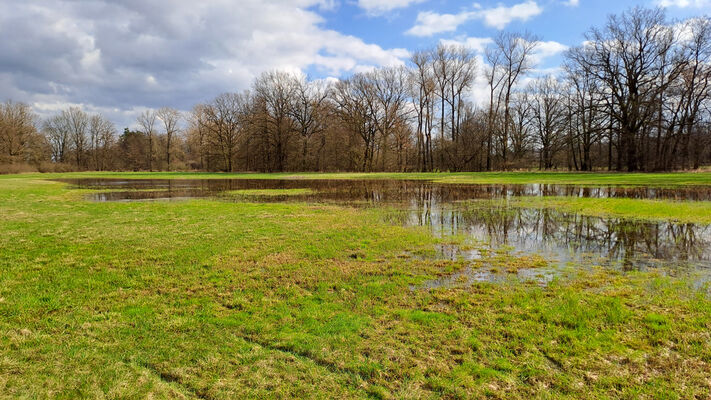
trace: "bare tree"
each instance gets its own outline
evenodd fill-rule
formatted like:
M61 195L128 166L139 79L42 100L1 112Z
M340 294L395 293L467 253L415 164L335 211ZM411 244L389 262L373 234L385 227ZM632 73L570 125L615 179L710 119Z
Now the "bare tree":
M148 141L147 157L148 167L150 171L153 171L154 149L154 139L156 128L156 123L157 115L155 111L149 109L140 114L137 120L138 124L141 128L142 132L146 137Z
M387 161L388 141L396 125L408 118L408 110L406 106L408 102L407 71L399 66L380 69L364 74L364 89L369 92L364 98L368 106L373 123L379 135L380 141L378 148L381 167L384 171Z
M302 77L298 77L294 83L294 90L289 107L289 116L294 120L295 128L298 132L302 140L301 169L306 171L307 167L307 158L309 142L313 136L322 132L326 129L325 113L327 109L326 104L329 88L328 82L320 81L309 82Z
M76 167L81 169L86 167L84 160L85 160L85 152L89 141L88 134L89 115L77 107L70 107L70 108L62 112L64 121L67 125L69 133L69 138L75 157Z
M93 168L100 170L104 170L110 168L109 158L110 152L110 148L113 144L116 130L114 124L100 114L95 114L90 117L89 122L90 144L92 155Z
M499 116L499 111L501 104L501 88L504 82L506 75L502 69L503 57L502 53L497 47L489 46L486 50L485 54L488 65L486 72L486 77L489 89L489 101L487 119L487 143L486 170L489 171L492 169L492 152L494 144L493 142L496 131L496 127Z
M208 130L205 125L206 123L206 105L202 104L196 104L189 114L188 119L187 137L188 145L198 153L198 162L197 167L201 170L210 169L206 162L208 155L207 136Z
M494 51L500 53L496 56L490 58L496 58L500 63L499 73L501 74L501 99L504 110L502 134L500 140L503 168L507 169L507 151L509 139L511 103L511 97L515 86L521 77L530 71L532 67L532 55L538 44L538 38L528 33L519 34L515 33L503 32L497 36L494 42Z
M287 165L288 151L291 137L295 130L294 122L290 115L290 106L295 95L298 79L291 74L277 71L268 71L258 77L254 84L254 94L259 98L258 102L263 105L262 110L263 125L265 136L268 140L269 150L273 152L274 170L279 171L284 171Z
M539 147L539 167L544 170L553 168L553 161L556 154L563 147L565 134L567 129L567 117L566 94L562 85L552 75L535 80L529 87L531 110L533 125Z
M418 169L422 171L430 171L434 169L433 158L432 137L434 114L434 99L435 83L433 75L432 56L432 51L423 51L413 54L411 60L413 67L410 72L410 85L411 91L410 96L416 116L416 133L418 153Z
M644 127L650 124L658 109L656 102L684 69L686 64L680 54L674 52L675 37L670 27L666 25L664 12L660 9L633 8L619 16L610 16L604 29L593 28L586 35L587 41L584 47L569 53L570 59L603 83L606 92L612 104L608 108L612 118L617 122L619 129L619 147L618 152L628 171L637 171L640 167L640 154L638 141L642 139Z
M165 135L165 147L167 169L170 170L171 166L172 144L175 137L179 132L178 125L181 118L180 112L175 109L167 107L162 107L156 113L156 117L162 121Z
M335 84L331 90L330 97L336 107L336 114L342 123L349 131L362 139L363 147L363 155L361 159L361 171L372 170L377 129L369 104L373 104L374 100L368 98L373 94L368 86L369 84L367 78L362 74L356 74L346 80L340 81Z
M568 62L565 66L567 83L570 89L569 112L569 127L572 144L573 158L577 152L580 163L580 169L584 171L591 171L593 167L592 150L594 145L601 142L603 136L609 125L603 91L601 85L589 71L577 65Z
M535 95L528 90L515 93L512 97L510 128L511 155L514 162L518 162L518 166L525 166L529 158L530 153L533 151L532 147L535 140L534 130L535 126L535 111L534 106L535 100Z
M657 169L670 169L678 149L681 148L681 166L685 169L687 160L693 159L693 167L698 169L700 162L700 150L708 146L709 139L701 133L702 119L705 111L707 119L709 115L709 99L711 99L711 21L707 18L695 18L684 22L677 33L686 37L680 40L680 45L684 54L685 63L679 75L678 82L670 87L670 95L661 102L668 106L666 116L667 134L663 141L658 139L657 163Z
M36 116L32 111L29 105L22 103L17 103L10 101L0 103L0 162L4 161L11 164L20 161L26 161L34 141L39 140L35 126Z
M52 155L52 160L59 163L63 163L67 161L66 158L68 153L69 141L69 129L63 114L60 114L53 116L44 121L42 130L49 143L50 143Z
M222 158L226 170L230 172L234 171L234 165L240 140L247 129L248 122L247 115L249 111L251 98L249 92L242 93L223 93L202 108L197 116L199 124L206 130L209 143Z

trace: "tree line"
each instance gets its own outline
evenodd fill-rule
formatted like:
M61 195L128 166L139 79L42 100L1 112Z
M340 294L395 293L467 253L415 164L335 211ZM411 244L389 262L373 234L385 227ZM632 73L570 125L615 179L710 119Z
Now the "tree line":
M310 80L301 75L279 71L267 71L255 79L249 91L224 93L183 113L168 107L144 111L136 120L135 129L125 129L119 134L111 121L73 106L41 121L27 104L8 101L0 105L0 163L9 171L25 166L42 170L175 170L242 171L472 171L531 169L658 171L695 168L711 163L711 21L707 16L669 22L662 9L633 8L619 15L611 15L603 26L591 28L585 35L585 43L566 51L560 73L544 76L534 71L540 39L529 33L501 32L480 56L465 45L440 43L436 48L415 52L405 66L376 68L338 81ZM477 82L486 82L486 98L473 98L472 89Z

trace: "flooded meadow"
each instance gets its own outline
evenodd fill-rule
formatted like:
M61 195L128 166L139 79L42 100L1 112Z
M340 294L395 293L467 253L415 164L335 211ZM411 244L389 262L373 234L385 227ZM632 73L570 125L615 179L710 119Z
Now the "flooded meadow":
M102 397L102 392L78 382L77 377L107 387L138 387L113 397L143 398L164 387L169 398L271 398L275 387L287 398L309 397L313 387L337 398L512 398L536 397L537 392L552 398L708 398L711 368L711 174L645 175L431 174L422 176L217 174L87 173L58 175L19 175L0 179L0 372L0 393L32 394L48 386L56 398ZM520 183L537 179L564 180L566 184ZM505 180L512 183L481 182L476 179ZM666 188L652 182L677 181ZM575 178L586 185L569 184Z
M465 237L474 244L473 249L454 246L440 246L435 253L434 258L473 260L480 258L482 251L542 256L550 265L549 271L520 271L519 276L531 275L544 284L554 275L556 267L571 265L602 265L626 271L655 268L672 274L683 271L711 272L711 226L704 224L593 216L547 208L534 208L517 205L510 200L529 197L549 197L615 199L620 198L683 201L711 201L711 186L664 188L654 187L586 186L543 184L512 185L464 184L443 184L420 180L232 179L110 179L83 178L61 180L74 188L91 189L90 200L100 202L166 200L183 200L193 198L210 198L231 202L277 202L322 203L346 206L389 208L388 221L398 225L424 227L439 237ZM493 281L500 278L495 274L478 269L470 274L471 280Z

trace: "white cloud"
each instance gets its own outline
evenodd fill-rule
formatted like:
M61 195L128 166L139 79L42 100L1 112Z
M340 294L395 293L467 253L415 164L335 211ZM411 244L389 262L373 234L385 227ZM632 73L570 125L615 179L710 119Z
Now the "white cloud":
M438 33L456 31L459 25L469 21L479 19L483 21L485 25L501 30L515 20L525 21L542 13L543 9L534 1L530 0L511 6L500 5L492 8L482 8L480 4L475 4L473 10L465 10L456 14L441 14L431 11L424 11L419 13L416 19L415 25L405 33L416 36L431 36Z
M430 11L419 12L416 20L416 24L405 33L416 36L431 36L438 33L455 31L461 24L472 18L471 12L464 12L457 14L440 14Z
M484 53L487 46L494 42L492 38L466 37L468 38L463 38L455 39L451 40L445 39L440 40L441 43L446 44L462 45L478 53Z
M657 4L662 7L672 7L685 8L689 7L698 8L708 7L711 6L711 0L658 0Z
M570 7L577 7L579 4L579 0L566 0L568 1L564 1L563 4Z
M205 101L222 92L247 89L256 75L268 69L285 69L296 71L315 69L335 77L373 66L402 64L410 53L404 49L387 49L323 27L323 20L316 10L334 6L334 0L213 0L209 1L179 0L100 0L86 1L64 0L1 0L0 6L0 96L12 96L13 100L26 102L48 109L46 105L81 104L88 108L108 110L118 118L125 118L124 111L131 113L144 107L170 106L185 110L200 101Z
M535 65L539 65L543 63L547 58L555 56L560 54L566 51L569 47L565 45L555 41L539 41L532 55L532 59Z
M366 11L370 15L381 15L396 9L409 7L411 5L421 3L427 0L358 0L358 6Z
M542 13L543 9L534 1L526 1L526 2L514 5L513 7L499 6L495 8L480 11L476 14L484 20L485 24L489 26L494 27L500 30L505 28L510 23L515 20L525 21Z

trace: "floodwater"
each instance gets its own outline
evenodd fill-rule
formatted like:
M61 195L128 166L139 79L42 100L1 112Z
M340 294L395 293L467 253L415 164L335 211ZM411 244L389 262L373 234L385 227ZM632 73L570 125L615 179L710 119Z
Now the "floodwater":
M314 193L295 197L300 201L366 202L379 203L433 202L448 203L456 201L476 199L496 199L523 196L563 196L605 198L665 199L684 200L711 200L711 186L670 188L602 186L595 187L587 186L544 184L511 185L443 184L420 180L352 180L296 179L285 180L269 179L137 179L133 180L84 178L59 180L79 188L92 189L109 189L113 191L95 195L94 200L105 201L163 199L198 197L209 197L227 191L260 189L311 189ZM267 196L274 201L284 201L278 196Z
M370 206L387 206L399 210L392 213L388 221L407 226L423 226L440 236L465 235L483 247L493 250L504 248L513 254L540 254L553 265L608 265L624 270L638 270L663 267L675 270L711 270L711 226L686 223L639 221L630 219L594 217L548 209L509 207L505 199L521 196L562 196L608 198L662 199L697 201L711 199L711 186L672 188L635 187L627 188L611 186L587 187L568 185L494 185L444 184L414 180L331 180L187 179L170 180L166 179L90 179L61 180L77 188L98 190L88 196L95 201L126 201L171 200L201 197L212 197L226 201L286 202L290 201ZM438 282L427 283L432 287L447 286L449 280L460 281L463 273L471 281L500 279L496 274L482 270L466 270ZM227 196L227 190L309 189L308 193L270 196ZM475 259L480 256L478 250L468 251L451 248L437 252L439 258ZM524 270L518 272L545 283L555 274L550 270Z

